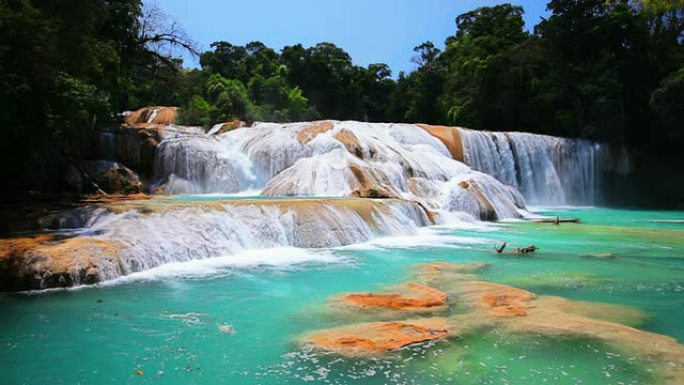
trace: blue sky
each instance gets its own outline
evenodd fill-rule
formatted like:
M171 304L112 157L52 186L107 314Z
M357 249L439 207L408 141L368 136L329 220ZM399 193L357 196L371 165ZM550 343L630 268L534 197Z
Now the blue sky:
M182 24L188 34L206 51L212 42L222 40L241 45L257 40L279 51L283 46L301 43L307 47L323 41L331 42L345 49L351 56L355 64L366 66L371 63L381 62L389 64L395 77L400 70L411 71L415 66L409 61L413 55L412 48L427 40L431 40L441 48L446 37L455 33L455 17L476 7L497 4L503 1L469 0L191 0L156 0L157 5ZM527 28L531 29L546 13L546 0L509 1L524 7ZM198 66L197 62L193 63L186 60L186 66Z

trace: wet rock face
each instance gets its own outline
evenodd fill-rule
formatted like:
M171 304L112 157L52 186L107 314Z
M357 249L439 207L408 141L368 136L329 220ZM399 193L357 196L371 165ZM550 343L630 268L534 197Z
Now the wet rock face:
M454 158L443 141L417 125L327 121L278 125L272 124L258 124L248 129L236 130L221 137L225 141L243 141L241 147L259 167L279 172L270 174L261 195L270 196L348 196L383 199L400 198L419 202L428 209L467 212L477 218L491 220L521 216L519 209L524 207L524 200L494 178L476 172ZM473 186L469 189L459 188L458 183L464 181ZM262 147L268 148L269 159L262 159ZM455 129L447 131L456 135Z
M101 131L98 135L98 156L104 160L115 161L149 178L153 175L155 156L157 148L162 139L162 127L158 126L123 126Z
M0 289L12 291L23 290L31 290L60 287L68 287L80 284L91 284L100 281L99 268L105 265L116 268L124 244L86 237L60 238L51 234L25 237L4 239L0 240Z
M418 126L422 128L430 134L440 140L448 148L452 158L462 162L464 161L464 155L463 144L459 128L455 127L418 124Z
M299 132L296 137L297 141L304 146L313 140L320 134L330 131L333 127L333 123L329 121L322 121L318 122L314 122L310 125Z
M246 127L247 126L246 122L238 120L233 120L235 121L230 121L214 125L206 134L213 135L220 135L238 128Z
M74 190L80 193L94 192L95 185L108 194L138 194L147 191L147 187L143 182L137 173L121 164L111 161L99 160L101 161L80 161L70 167L65 178Z

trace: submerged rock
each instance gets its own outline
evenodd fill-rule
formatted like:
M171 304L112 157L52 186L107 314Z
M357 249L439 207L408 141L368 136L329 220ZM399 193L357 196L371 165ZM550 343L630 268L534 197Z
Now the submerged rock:
M447 264L442 264L437 267L446 274L434 273L435 266L431 266L430 284L458 298L471 309L470 313L454 315L452 321L462 326L467 325L469 330L493 326L508 332L541 335L555 338L574 337L595 339L640 358L653 365L657 365L664 374L665 384L672 385L684 383L684 346L674 338L633 328L629 326L642 322L647 317L642 311L624 306L580 301L572 301L559 297L541 296L536 298L533 293L513 287L476 280L473 276L461 275L458 280ZM463 268L457 265L457 269Z
M451 335L449 322L443 318L426 318L388 322L382 322L366 323L346 326L339 328L317 331L303 338L303 342L312 344L316 347L347 355L370 355L393 351L416 343L445 338Z
M430 287L414 283L407 283L407 284L394 288L394 292L386 293L356 293L344 295L339 299L341 303L348 305L366 309L371 308L396 310L405 311L431 311L444 309L447 301L447 294L443 292Z
M224 334L229 334L231 335L236 333L235 329L229 324L222 324L224 325L219 325L218 328L219 332L223 333Z
M658 368L666 385L684 384L684 346L673 338L629 327L643 321L647 317L642 311L624 306L580 301L571 301L560 297L536 296L531 292L510 286L479 280L472 274L483 267L482 263L468 264L437 263L416 265L415 280L433 289L447 294L469 310L465 312L456 312L449 317L355 324L314 332L304 337L303 341L322 349L331 350L343 355L371 355L392 352L412 343L452 336L459 336L493 329L497 334L506 333L563 338L571 337L598 340ZM375 302L375 296L361 295L354 300ZM397 297L379 297L380 304L390 303Z
M615 259L616 257L617 256L613 253L599 253L595 254L590 254L582 256L585 258L602 259Z

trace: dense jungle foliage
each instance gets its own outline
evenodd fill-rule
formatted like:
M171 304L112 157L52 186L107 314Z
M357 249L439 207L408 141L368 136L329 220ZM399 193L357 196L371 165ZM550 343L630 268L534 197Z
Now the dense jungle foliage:
M523 8L508 4L479 8L456 17L454 35L447 37L443 52L429 41L415 48L416 70L393 77L387 64L356 65L343 49L327 42L306 48L299 44L276 50L256 41L240 47L223 40L212 44L209 51L201 53L179 25L157 9L144 9L141 0L0 0L0 125L4 132L0 153L7 176L23 176L46 151L65 152L87 131L116 122L120 112L148 105L180 105L183 123L207 126L229 120L294 121L324 118L459 125L478 129L524 131L562 136L593 138L640 148L662 149L673 154L684 142L684 0L553 0L548 3L549 16L529 31L524 27ZM201 69L184 68L178 50L188 50L198 55Z

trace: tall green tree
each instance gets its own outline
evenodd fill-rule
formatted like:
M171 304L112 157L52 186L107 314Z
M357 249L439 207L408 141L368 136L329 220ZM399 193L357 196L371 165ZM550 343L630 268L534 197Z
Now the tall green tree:
M173 83L159 81L166 75L171 79L178 79L180 62L174 59L172 49L176 47L193 48L192 43L179 27L155 7L144 11L140 0L107 1L103 0L8 0L0 2L0 125L8 139L0 142L0 173L3 179L13 180L15 188L60 188L55 179L60 177L64 156L82 153L88 149L88 137L94 128L114 122L117 113L143 103L155 102L175 88ZM161 85L168 85L167 92L160 92Z
M491 7L482 7L456 17L457 31L455 35L447 39L445 53L438 58L446 73L445 78L444 92L439 101L442 117L450 123L476 127L496 128L503 126L504 122L515 124L521 87L517 74L511 72L510 66L514 60L513 55L528 39L528 35L524 28L523 11L522 7L504 4Z

